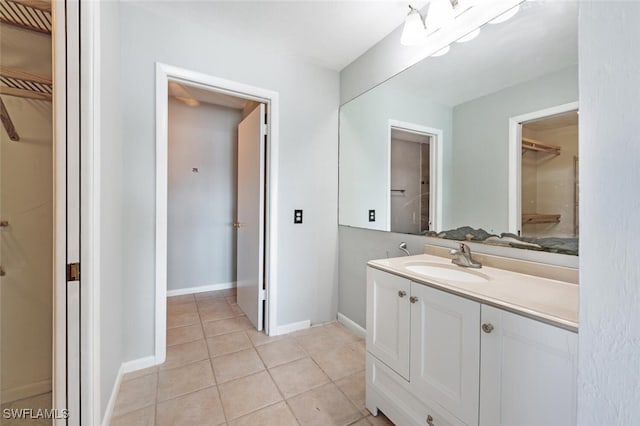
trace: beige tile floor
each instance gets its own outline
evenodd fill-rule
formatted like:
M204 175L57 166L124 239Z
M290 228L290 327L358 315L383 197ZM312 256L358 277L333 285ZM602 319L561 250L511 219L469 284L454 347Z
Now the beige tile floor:
M117 399L111 425L181 425L234 425L322 425L392 425L383 415L374 417L365 409L365 343L336 321L288 335L271 337L256 331L236 304L235 289L168 298L167 341L167 360L163 365L125 375Z

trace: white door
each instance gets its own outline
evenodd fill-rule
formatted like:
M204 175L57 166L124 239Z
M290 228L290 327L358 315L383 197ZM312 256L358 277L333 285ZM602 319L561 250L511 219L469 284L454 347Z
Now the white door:
M264 241L265 153L266 141L265 106L261 103L238 125L238 175L237 220L234 225L237 230L237 304L259 331L263 329L264 273Z
M465 423L470 425L478 423L480 331L480 304L476 302L419 284L411 283L411 346L410 385L415 394L436 402Z
M410 280L367 267L367 281L366 346L368 351L377 358L406 379L409 380L409 349L410 307L409 300Z
M577 334L569 331L488 306L482 305L482 312L480 414L480 426L512 425L523 426L531 425L568 426L576 424L576 410Z

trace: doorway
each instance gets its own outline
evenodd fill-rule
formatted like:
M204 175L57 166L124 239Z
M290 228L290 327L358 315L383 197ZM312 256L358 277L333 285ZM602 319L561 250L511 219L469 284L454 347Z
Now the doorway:
M157 63L156 71L157 133L156 263L156 364L164 362L166 350L166 296L216 290L238 286L238 304L257 329L265 329L267 335L276 330L275 285L270 278L275 275L276 243L275 221L276 213L276 195L278 99L277 93ZM186 108L208 110L217 113L218 119L226 122L226 131L217 126L216 133L224 140L217 147L202 142L191 150L184 146L183 154L174 156L173 127L169 125L169 112ZM184 209L184 203L173 203L174 199L188 200L190 191L190 202L198 199L201 207L211 202L213 197L223 197L217 204L218 214L206 214L206 209ZM185 213L197 218L188 222L189 231L185 233L172 227L177 223L185 224ZM196 272L185 267L193 260L199 265ZM196 230L198 223L209 231L200 236ZM178 180L193 182L193 186L175 185ZM212 155L214 149L222 149L226 155ZM219 268L211 268L211 262L220 262ZM192 191L200 191L196 198ZM186 140L181 136L176 143ZM186 239L187 234L197 238Z
M388 229L392 232L422 235L430 231L438 229L441 222L442 201L442 180L441 176L442 151L440 147L443 131L414 124L390 120L389 127L389 187L387 193L389 210L388 221Z
M0 130L0 393L1 411L26 408L35 410L52 408L53 367L54 243L54 168L52 49L51 35L4 22L0 24L0 78L1 82L0 111L3 126ZM27 8L34 13L51 18L51 12Z
M509 147L509 232L523 237L544 237L577 238L579 233L578 202L578 167L579 163L578 146L578 126L579 114L577 101L510 118Z

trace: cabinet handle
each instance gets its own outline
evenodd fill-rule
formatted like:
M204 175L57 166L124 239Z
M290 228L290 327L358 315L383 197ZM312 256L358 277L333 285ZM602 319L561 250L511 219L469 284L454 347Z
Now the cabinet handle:
M482 330L486 333L490 333L493 331L494 327L493 325L489 323L484 323L486 324L482 324Z
M431 426L435 426L435 423L432 421L434 420L432 416L430 415L428 415L426 421L427 425Z
M399 290L398 292L398 296L401 298L405 297L407 293L403 290Z
M418 297L414 296L413 296L410 297L410 301L411 303L415 303L419 300Z

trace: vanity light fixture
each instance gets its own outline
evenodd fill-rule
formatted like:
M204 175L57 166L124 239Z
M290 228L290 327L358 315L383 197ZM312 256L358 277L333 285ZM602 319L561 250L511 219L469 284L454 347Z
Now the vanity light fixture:
M448 0L431 0L425 20L426 33L430 34L438 30L447 26L453 22L455 18L454 13L454 6L452 1Z
M409 5L410 11L406 17L401 39L401 44L405 46L412 46L418 44L426 38L426 32L423 19L418 10Z

